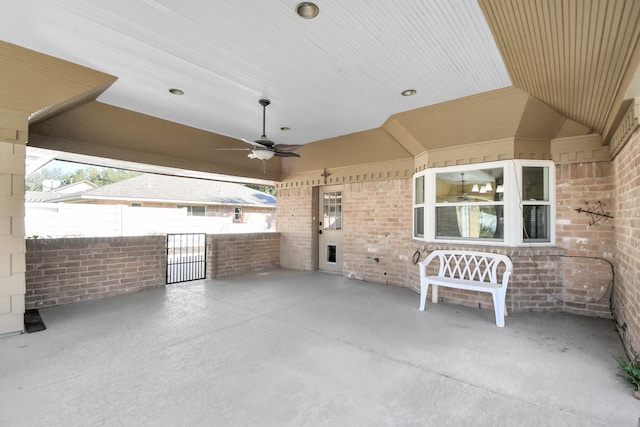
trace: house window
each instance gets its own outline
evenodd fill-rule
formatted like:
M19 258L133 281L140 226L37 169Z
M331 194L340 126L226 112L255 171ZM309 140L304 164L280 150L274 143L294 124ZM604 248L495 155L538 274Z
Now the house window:
M131 203L130 206L133 207L142 207L142 204L140 203Z
M187 209L187 215L190 216L205 216L205 207L203 206L193 206L183 205L179 205L176 207Z
M414 175L413 218L414 238L431 242L457 242L517 246L525 244L554 244L555 186L552 161L511 160L507 161L451 167L427 169Z
M522 200L523 220L523 241L528 242L547 242L550 240L549 231L550 209L549 190L549 167L524 166L522 170L523 195Z
M239 223L243 222L243 218L242 209L240 208L235 208L234 213L234 217L233 222L235 223Z

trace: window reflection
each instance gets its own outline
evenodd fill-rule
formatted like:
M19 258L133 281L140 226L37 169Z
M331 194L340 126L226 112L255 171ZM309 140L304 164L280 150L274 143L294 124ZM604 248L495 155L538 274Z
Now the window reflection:
M523 200L527 201L530 200L547 201L549 200L548 181L549 167L522 167L523 183Z
M549 206L545 205L525 205L523 208L524 225L523 232L523 241L549 241L548 227L549 217Z
M490 169L473 170L461 172L444 172L436 174L436 203L467 202L482 202L502 200L503 190L503 168L492 168Z
M489 239L502 239L504 232L504 225L503 210L502 206L494 205L470 206L445 206L436 208L436 237L441 238Z

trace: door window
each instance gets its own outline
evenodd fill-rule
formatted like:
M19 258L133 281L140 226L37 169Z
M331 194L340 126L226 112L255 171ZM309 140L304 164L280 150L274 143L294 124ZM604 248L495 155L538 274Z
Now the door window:
M332 191L323 193L323 228L326 230L342 230L342 191Z

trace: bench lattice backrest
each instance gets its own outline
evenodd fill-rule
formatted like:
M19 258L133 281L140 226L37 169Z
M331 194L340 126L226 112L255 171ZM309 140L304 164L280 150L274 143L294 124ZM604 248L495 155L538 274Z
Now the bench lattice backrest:
M438 253L440 263L438 276L441 276L494 283L498 283L498 268L499 264L503 263L505 256L501 255L462 251L444 251Z

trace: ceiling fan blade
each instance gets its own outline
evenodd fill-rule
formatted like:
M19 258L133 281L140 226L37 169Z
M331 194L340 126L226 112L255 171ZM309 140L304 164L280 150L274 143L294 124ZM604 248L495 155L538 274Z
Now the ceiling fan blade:
M251 145L255 147L262 148L266 147L264 146L266 145L256 142L252 141L242 138L241 139L242 141Z
M300 155L296 153L292 152L282 151L276 150L275 152L275 156L284 157L295 157L300 158Z
M296 150L303 146L302 145L284 144L276 144L272 147L278 151L282 151L291 152Z
M250 151L253 149L249 148L211 148L212 150L219 151Z

